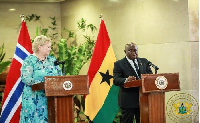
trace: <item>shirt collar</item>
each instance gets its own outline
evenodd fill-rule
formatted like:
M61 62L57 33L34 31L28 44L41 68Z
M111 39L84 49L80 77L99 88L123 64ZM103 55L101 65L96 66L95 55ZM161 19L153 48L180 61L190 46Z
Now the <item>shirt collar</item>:
M126 59L130 62L132 62L134 61L130 59L126 56L125 55ZM136 62L137 64L137 58L133 60Z
M130 62L134 62L126 56L125 55L126 59Z

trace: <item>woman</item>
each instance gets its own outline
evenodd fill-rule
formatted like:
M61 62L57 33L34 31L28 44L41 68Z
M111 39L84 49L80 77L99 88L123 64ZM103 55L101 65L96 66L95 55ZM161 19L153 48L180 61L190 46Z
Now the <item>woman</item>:
M22 99L22 106L20 116L20 123L41 123L48 122L47 103L47 99L45 95L44 90L38 91L32 91L31 86L34 84L44 82L44 76L54 76L63 75L59 66L55 66L54 63L56 61L55 57L51 56L49 56L49 54L51 50L51 40L45 36L41 35L42 36L37 36L34 40L32 48L34 53L30 55L25 59L21 68L21 77L22 81L25 85L23 90Z

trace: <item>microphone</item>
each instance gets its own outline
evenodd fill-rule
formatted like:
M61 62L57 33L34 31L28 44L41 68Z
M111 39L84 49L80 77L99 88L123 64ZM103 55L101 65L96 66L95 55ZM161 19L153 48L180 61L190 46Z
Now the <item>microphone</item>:
M156 70L160 69L155 65L153 64L149 61L148 65L149 63L149 66L151 66Z
M65 61L56 61L55 60L54 65L65 64Z
M64 76L65 74L65 66L64 68L65 61L57 61L57 59L54 63L55 67L56 66L60 64L62 64L62 72Z

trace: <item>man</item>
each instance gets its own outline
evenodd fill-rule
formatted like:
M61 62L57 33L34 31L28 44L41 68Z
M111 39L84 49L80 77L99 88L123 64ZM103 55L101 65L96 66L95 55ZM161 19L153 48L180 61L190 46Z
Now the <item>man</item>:
M151 68L150 68L148 59L142 58L138 58L138 49L136 44L132 43L125 45L125 49L124 51L126 55L125 58L122 59L116 62L115 61L114 67L114 71L113 69L114 75L114 83L116 86L120 86L120 89L118 97L118 104L122 111L122 120L121 118L122 123L133 123L133 119L135 116L136 122L136 123L140 123L140 118L139 99L139 87L128 88L124 88L124 83L132 81L137 79L141 79L141 74L152 74Z

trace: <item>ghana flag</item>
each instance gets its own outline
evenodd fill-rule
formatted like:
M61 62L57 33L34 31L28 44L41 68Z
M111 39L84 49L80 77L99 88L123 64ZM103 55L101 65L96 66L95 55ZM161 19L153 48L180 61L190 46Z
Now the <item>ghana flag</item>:
M99 32L95 46L88 72L89 82L89 95L86 96L85 101L85 114L95 123L112 123L119 109L118 104L118 97L119 87L115 86L113 83L113 71L114 63L116 60L115 56L105 24L102 18L101 22Z

